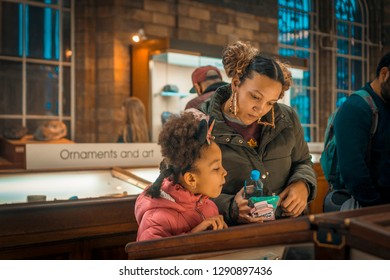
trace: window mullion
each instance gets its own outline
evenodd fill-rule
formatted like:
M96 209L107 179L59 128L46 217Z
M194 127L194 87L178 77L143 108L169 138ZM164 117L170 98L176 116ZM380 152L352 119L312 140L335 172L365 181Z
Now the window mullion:
M27 33L27 9L26 4L22 4L23 9L22 10L22 20L23 24L22 31L23 36L22 37L22 44L23 48L22 59L22 126L26 127L27 125L27 117L26 119L27 111L27 64L26 66L27 61L26 57L27 53L27 37L26 39Z

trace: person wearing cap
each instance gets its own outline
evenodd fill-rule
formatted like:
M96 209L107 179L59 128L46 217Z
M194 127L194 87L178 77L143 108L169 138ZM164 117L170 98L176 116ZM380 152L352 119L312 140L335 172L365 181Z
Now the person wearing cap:
M209 66L203 66L196 68L192 74L192 80L193 86L189 92L192 93L197 93L198 96L189 101L186 106L185 109L193 108L197 109L199 105L209 98L216 90L218 88L227 84L227 83L222 81L222 76L218 68L213 66L207 65Z

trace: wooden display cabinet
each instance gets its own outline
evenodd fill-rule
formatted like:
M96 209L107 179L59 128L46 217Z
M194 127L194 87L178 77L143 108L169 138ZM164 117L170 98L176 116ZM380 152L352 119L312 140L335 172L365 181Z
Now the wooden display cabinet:
M313 167L317 178L317 195L315 199L309 204L309 213L312 214L318 214L323 213L323 209L324 199L328 191L329 186L323 173L321 166L319 162L315 163Z
M130 196L121 198L90 199L79 201L53 202L41 202L37 203L1 205L0 210L0 222L2 226L0 230L0 259L123 259L127 257L124 251L124 247L126 243L136 238L137 226L133 212L136 196Z
M134 214L134 207L137 196L143 189L133 182L140 179L140 186L146 182L146 175L142 181L138 176L128 179L129 174L139 174L126 171L119 177L120 167L106 170L48 171L44 172L12 172L0 174L0 259L126 259L127 255L124 249L127 242L135 240L138 226ZM26 202L31 195L39 196L42 201L32 202ZM140 169L144 172L148 170L154 174L157 167L148 169L144 168Z

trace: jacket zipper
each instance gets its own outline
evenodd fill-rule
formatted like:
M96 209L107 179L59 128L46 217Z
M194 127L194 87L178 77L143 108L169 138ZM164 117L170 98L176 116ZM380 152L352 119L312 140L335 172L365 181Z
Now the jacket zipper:
M198 207L198 204L202 204L201 203L199 200L196 204L195 209L195 211L199 214L203 221L204 219L205 221L205 217Z

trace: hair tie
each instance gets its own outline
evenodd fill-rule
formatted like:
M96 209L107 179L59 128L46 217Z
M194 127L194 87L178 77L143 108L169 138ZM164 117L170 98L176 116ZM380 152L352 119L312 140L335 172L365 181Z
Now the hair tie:
M211 139L213 139L213 138L212 134L211 134L215 124L215 119L212 117L210 117L208 122L204 119L201 120L199 124L198 131L195 137L199 142L199 143L203 145L205 143L211 144Z
M173 169L170 165L170 167L162 171L161 173L163 176L165 178L169 176L173 173Z

